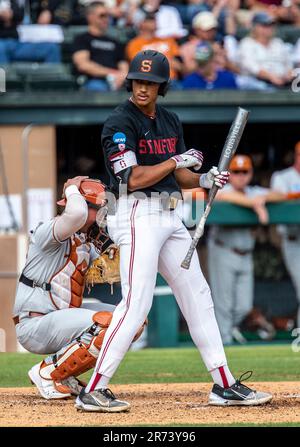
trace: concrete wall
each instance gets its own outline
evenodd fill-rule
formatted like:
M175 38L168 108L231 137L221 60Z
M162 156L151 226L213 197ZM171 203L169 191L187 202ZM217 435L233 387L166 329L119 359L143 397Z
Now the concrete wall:
M0 235L0 351L14 352L20 349L15 336L15 329L12 318L14 300L18 277L24 265L27 246L28 222L28 197L26 193L26 189L38 188L38 191L51 190L53 198L51 202L51 213L55 213L56 181L56 139L54 126L39 126L25 129L26 126L0 126L0 137L2 157L0 159L4 162L0 167L0 197L4 195L4 186L3 165L4 163L8 192L21 198L21 226L18 231L3 231ZM7 213L7 207L0 202L0 213ZM28 157L23 155L28 152Z

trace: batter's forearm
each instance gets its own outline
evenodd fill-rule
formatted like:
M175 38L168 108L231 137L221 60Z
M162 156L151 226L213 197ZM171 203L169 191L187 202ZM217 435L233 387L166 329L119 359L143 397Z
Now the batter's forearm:
M182 189L188 189L199 188L199 183L200 175L193 172L186 168L181 168L183 169L177 169L175 172L175 177L178 184Z
M174 171L176 167L176 161L170 159L156 165L150 166L134 166L128 180L128 191L134 191L146 188L154 185L160 181L165 177Z

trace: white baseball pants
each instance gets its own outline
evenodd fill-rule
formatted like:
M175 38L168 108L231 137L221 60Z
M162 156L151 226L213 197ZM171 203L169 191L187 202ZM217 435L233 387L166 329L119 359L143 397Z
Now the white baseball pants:
M122 287L122 300L115 309L112 321L106 333L93 375L85 391L94 391L102 375L111 378L116 370L128 349L136 332L145 320L151 308L158 270L165 279L171 288L183 315L187 322L192 339L199 350L206 366L209 371L227 364L221 338L215 317L213 304L209 287L202 273L196 251L194 254L189 271L181 268L181 263L190 245L191 238L176 211L162 210L160 199L152 199L136 200L131 196L119 199L117 213L113 216L108 216L108 229L110 236L115 243L120 246L120 271Z

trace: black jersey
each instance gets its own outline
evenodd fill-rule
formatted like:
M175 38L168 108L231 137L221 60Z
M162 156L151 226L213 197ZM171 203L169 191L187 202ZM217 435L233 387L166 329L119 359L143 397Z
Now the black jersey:
M156 105L156 117L152 118L145 115L132 101L128 100L116 109L105 122L102 133L102 144L107 171L108 171L111 181L110 187L113 192L117 193L119 189L119 183L123 181L120 177L115 175L110 164L110 158L122 150L129 150L135 152L138 165L145 165L149 166L158 164L170 158L176 154L182 153L186 151L183 136L182 126L176 114L167 110L160 105ZM174 173L171 173L153 186L140 190L149 196L153 193L157 193L166 192L170 194L181 189L175 179Z

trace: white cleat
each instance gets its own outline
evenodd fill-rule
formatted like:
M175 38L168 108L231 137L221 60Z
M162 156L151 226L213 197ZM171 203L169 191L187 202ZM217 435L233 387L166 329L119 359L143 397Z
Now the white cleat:
M227 388L223 388L215 383L210 394L208 404L215 406L256 406L265 404L271 401L273 396L269 393L260 392L253 390L240 382L241 379L235 382L231 387Z
M32 384L36 386L39 392L43 398L48 400L53 399L64 399L69 397L72 395L69 393L65 393L59 392L55 387L54 380L47 380L42 378L40 374L41 363L35 365L29 370L28 375Z

